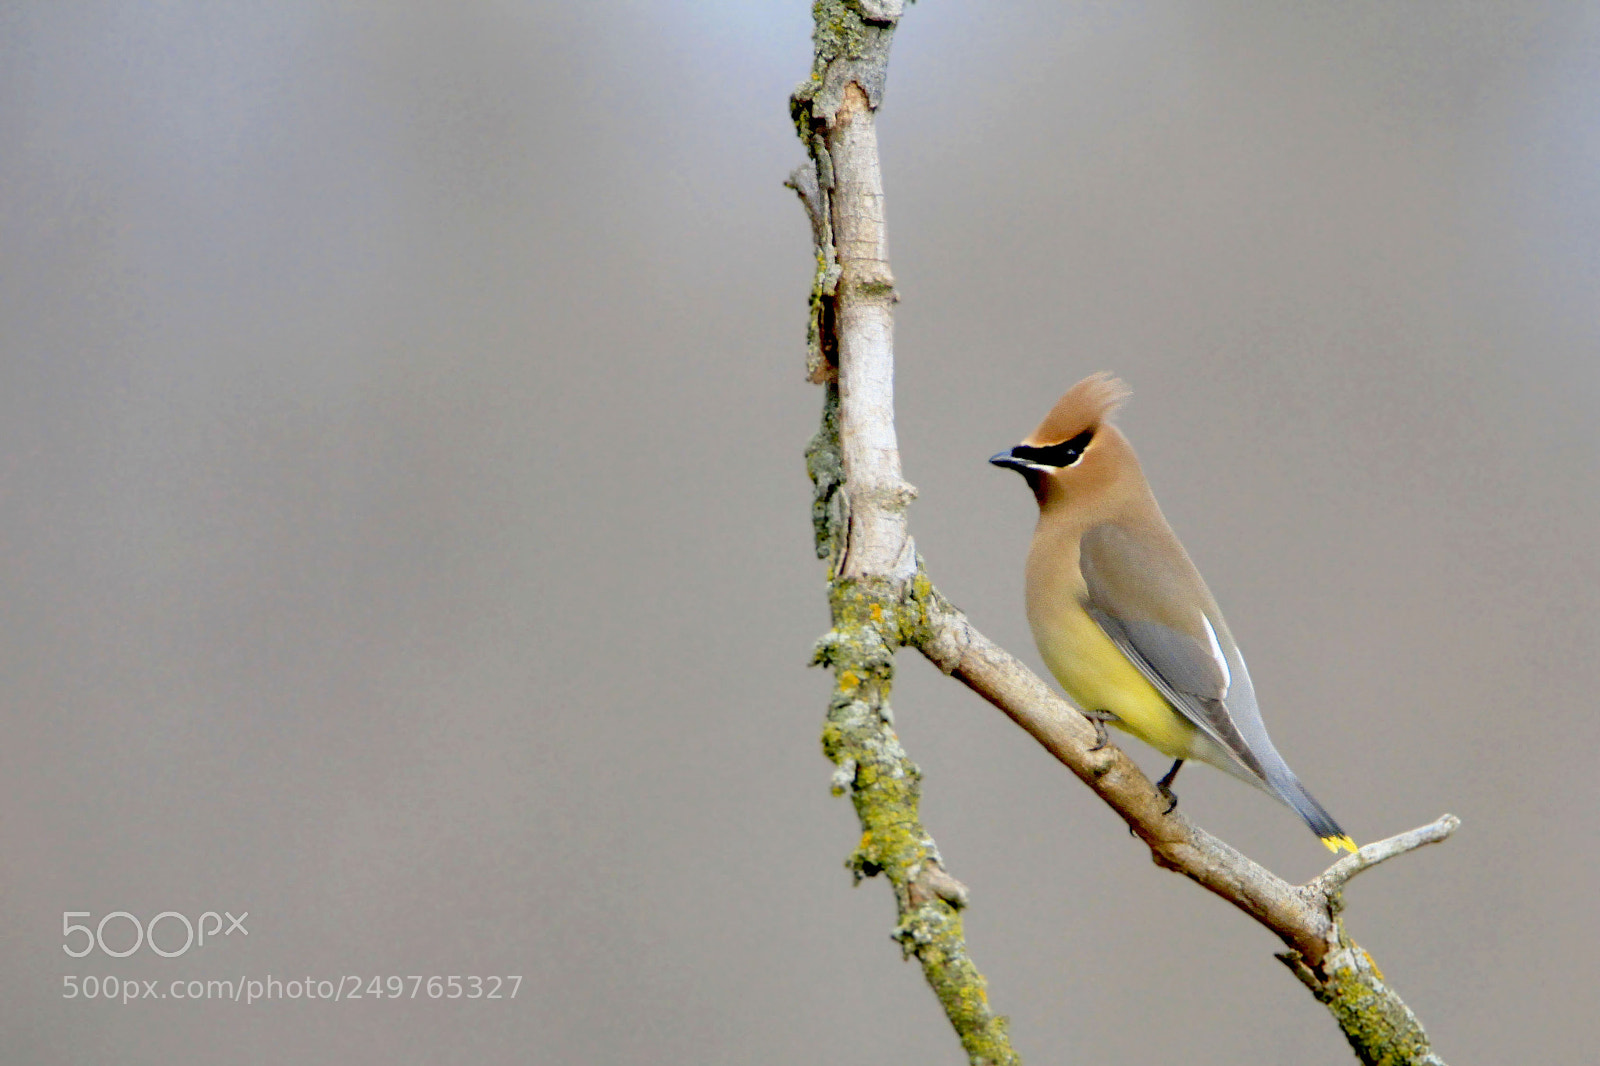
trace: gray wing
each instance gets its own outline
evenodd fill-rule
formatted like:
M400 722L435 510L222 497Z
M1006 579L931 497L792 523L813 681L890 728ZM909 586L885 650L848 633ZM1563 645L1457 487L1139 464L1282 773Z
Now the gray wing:
M1163 523L1157 530L1134 532L1125 527L1107 524L1090 529L1081 540L1080 567L1089 591L1088 611L1111 640L1175 708L1210 738L1226 761L1205 760L1271 793L1293 809L1329 847L1352 846L1342 828L1303 786L1273 745L1263 725L1246 664L1207 588L1176 539Z
M1081 540L1080 566L1089 592L1088 610L1105 634L1174 706L1239 765L1225 768L1260 786L1269 780L1260 755L1277 756L1261 725L1248 672L1223 623L1218 626L1206 616L1216 610L1208 589L1174 538L1170 544L1152 544L1125 527L1106 524L1090 529ZM1198 629L1205 639L1150 616L1180 619L1184 611L1196 615L1186 628Z

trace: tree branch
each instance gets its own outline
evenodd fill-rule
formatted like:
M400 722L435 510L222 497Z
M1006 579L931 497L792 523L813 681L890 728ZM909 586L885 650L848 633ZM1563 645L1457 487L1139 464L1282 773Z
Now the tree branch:
M1293 886L1189 821L1178 811L1167 812L1167 802L1133 761L1112 744L1092 751L1096 734L1090 722L1017 659L982 635L923 578L924 624L910 641L945 673L955 676L1014 720L1099 795L1150 848L1154 862L1194 880L1245 912L1280 938L1290 950L1278 956L1334 1015L1361 1061L1368 1064L1445 1066L1433 1052L1420 1022L1386 982L1371 957L1348 936L1341 920L1343 885L1357 873L1394 856L1447 838L1460 823L1449 813L1430 824L1366 846L1339 861L1306 886Z
M972 1063L1005 1066L1021 1062L1010 1046L1006 1020L989 1009L985 981L965 949L962 913L968 891L944 869L936 844L919 819L920 775L893 732L890 696L896 650L916 615L907 595L919 568L904 512L916 491L902 478L893 412L892 308L896 297L888 261L874 111L881 99L891 37L901 9L898 0L817 0L814 72L791 99L792 114L811 159L790 178L811 219L817 263L811 301L808 378L826 387L822 424L806 452L815 487L813 518L819 556L829 559L832 629L817 645L815 659L833 668L834 687L823 737L824 752L835 762L834 791L849 790L864 832L847 864L858 879L882 872L894 888L899 917L894 933L907 957L916 956Z
M966 953L961 918L967 891L949 875L918 814L920 774L894 735L889 699L896 647L912 645L1012 718L1101 797L1151 850L1155 863L1183 874L1243 910L1280 938L1289 949L1279 957L1333 1014L1363 1063L1443 1065L1416 1019L1342 927L1340 890L1350 877L1394 855L1443 839L1460 823L1453 816L1360 850L1305 886L1291 885L1174 812L1138 767L1114 745L1092 750L1096 732L1084 717L1017 659L979 633L931 584L909 533L906 508L916 491L902 478L894 421L892 323L895 284L887 261L883 195L873 114L882 99L890 41L901 11L899 0L817 0L813 74L791 98L792 115L811 160L789 178L811 219L817 261L808 334L808 378L826 387L821 426L806 452L814 487L813 516L819 557L829 559L832 630L817 644L816 661L833 667L835 686L822 742L835 766L834 791L850 790L864 833L848 864L858 878L883 872L895 889L900 918L894 934L908 955L916 955L973 1063L1017 1063L1003 1020L989 1010L982 977Z
M1356 875L1386 860L1429 844L1442 842L1461 824L1458 817L1446 813L1434 822L1361 847L1357 852L1343 857L1306 887L1323 896L1331 898L1337 895L1348 881Z

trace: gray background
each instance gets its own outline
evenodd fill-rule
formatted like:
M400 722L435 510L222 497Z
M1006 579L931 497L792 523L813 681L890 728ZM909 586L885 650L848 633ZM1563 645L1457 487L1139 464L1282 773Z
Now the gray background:
M961 1056L916 968L899 961L886 886L850 888L842 864L858 834L817 743L829 679L803 665L827 620L801 458L821 397L801 380L808 229L782 178L799 159L784 100L810 62L805 3L35 4L0 7L0 650L7 740L0 747L0 1018L6 1063L958 1062ZM881 127L899 308L899 417L917 538L941 587L994 637L1036 662L1021 611L1020 570L1033 508L1017 478L984 465L1083 373L1113 368L1136 389L1121 421L1246 649L1274 738L1319 797L1364 841L1456 811L1458 837L1364 877L1349 892L1351 924L1454 1062L1587 1062L1597 1033L1597 511L1600 446L1600 16L1581 3L1064 4L916 4L899 32ZM1271 957L1275 941L1208 894L1156 869L1110 814L1001 715L908 655L896 699L900 733L926 773L925 819L972 896L970 945L1030 1062L1343 1063L1350 1057L1329 1017ZM64 1002L65 974L171 978L523 974L519 997L501 1002ZM248 930L176 959L63 956L61 912L249 910ZM1327 857L1291 814L1202 768L1182 780L1189 815L1293 879L1314 875Z

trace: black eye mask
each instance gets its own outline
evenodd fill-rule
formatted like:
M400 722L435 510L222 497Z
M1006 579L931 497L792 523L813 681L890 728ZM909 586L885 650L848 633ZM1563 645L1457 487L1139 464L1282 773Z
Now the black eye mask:
M1034 447L1019 445L1011 449L1011 456L1024 462L1059 468L1071 466L1079 460L1092 439L1095 430L1089 429L1066 441L1057 444L1041 447Z

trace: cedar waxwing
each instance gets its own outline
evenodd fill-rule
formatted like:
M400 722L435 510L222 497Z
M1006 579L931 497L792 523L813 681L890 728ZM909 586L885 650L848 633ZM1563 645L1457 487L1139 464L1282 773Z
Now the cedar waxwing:
M1170 786L1185 759L1204 761L1272 794L1295 810L1330 850L1356 850L1355 843L1307 791L1273 746L1262 722L1246 664L1211 593L1159 509L1128 440L1108 419L1129 393L1116 378L1104 372L1084 379L1066 393L1024 443L989 460L1022 473L1036 497L1040 514L1026 562L1026 604L1029 621L1043 660L1062 686L1095 725L1102 745L1107 721L1177 760L1158 786L1175 805Z

